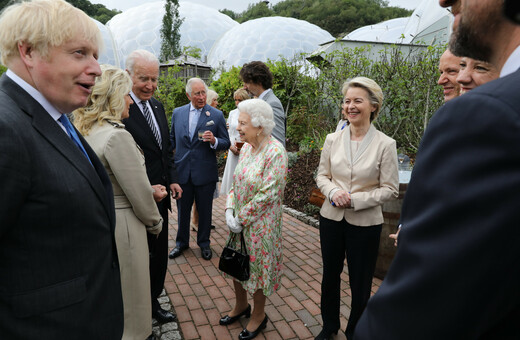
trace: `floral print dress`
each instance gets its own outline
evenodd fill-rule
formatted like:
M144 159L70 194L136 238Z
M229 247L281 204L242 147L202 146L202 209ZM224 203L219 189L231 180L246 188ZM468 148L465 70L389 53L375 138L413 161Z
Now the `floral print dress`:
M242 224L245 241L250 258L250 279L241 283L249 293L254 294L257 290L262 289L265 296L269 296L280 287L282 268L282 204L287 172L287 154L282 144L272 137L271 136L264 148L257 153L253 153L252 146L246 143L242 148L238 164L235 170L233 184L228 195L226 208L232 208ZM236 243L240 243L240 237L235 237Z

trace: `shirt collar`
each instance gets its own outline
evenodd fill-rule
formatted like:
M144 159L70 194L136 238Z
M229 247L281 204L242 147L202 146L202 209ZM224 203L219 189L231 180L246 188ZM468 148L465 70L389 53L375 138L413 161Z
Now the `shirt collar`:
M50 114L52 118L56 121L61 117L62 113L57 110L41 93L17 75L12 71L8 69L5 76L7 76L23 89L34 99Z
M203 108L198 109L194 107L192 103L190 101L190 112L193 111L197 111L201 112Z
M504 64L500 73L500 77L503 77L515 72L516 71L520 68L520 46L518 46L508 58L505 64Z
M265 90L264 92L262 92L258 98L258 99L262 99L266 96L269 91L273 91L270 89Z

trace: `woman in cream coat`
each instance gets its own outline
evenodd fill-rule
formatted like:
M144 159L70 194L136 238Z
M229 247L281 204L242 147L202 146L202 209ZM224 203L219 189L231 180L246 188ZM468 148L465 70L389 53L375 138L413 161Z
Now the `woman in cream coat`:
M102 66L103 73L97 79L86 107L74 111L74 123L102 162L112 182L116 212L116 243L120 266L124 313L124 329L122 339L144 340L152 334L152 328L149 271L149 255L146 232L158 235L162 227L162 219L154 199L160 200L166 196L166 189L161 186L150 186L146 173L144 157L130 133L126 131L120 119L128 117L129 106L132 102L129 93L132 87L132 81L125 71L112 67Z
M380 87L371 79L359 77L344 83L342 91L344 98L343 107L349 123L345 128L328 135L323 147L316 182L321 191L327 198L320 211L320 238L324 268L322 285L321 308L323 323L323 329L316 339L329 339L340 327L340 276L343 270L345 255L348 263L349 280L352 296L351 312L345 333L348 340L352 339L355 326L370 297L372 281L376 263L383 218L381 204L398 196L398 175L396 142L377 130L372 124L381 109L383 97Z

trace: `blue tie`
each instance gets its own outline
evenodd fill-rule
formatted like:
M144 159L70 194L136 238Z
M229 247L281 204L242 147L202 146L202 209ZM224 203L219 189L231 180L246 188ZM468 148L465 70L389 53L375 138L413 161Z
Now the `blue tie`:
M58 119L62 124L65 128L69 136L78 147L83 153L89 161L92 164L90 159L79 138L69 119L68 118L65 114L62 114L60 118Z
M200 112L198 109L194 109L192 118L189 125L189 130L190 138L192 138L195 132L196 131L194 131L196 127L200 116Z

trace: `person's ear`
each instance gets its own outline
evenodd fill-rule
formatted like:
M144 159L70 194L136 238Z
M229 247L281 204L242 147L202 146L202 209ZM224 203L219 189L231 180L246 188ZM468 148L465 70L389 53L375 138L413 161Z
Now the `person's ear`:
M31 45L25 42L19 42L17 46L18 46L19 55L23 62L27 67L31 67L34 65L36 52Z

